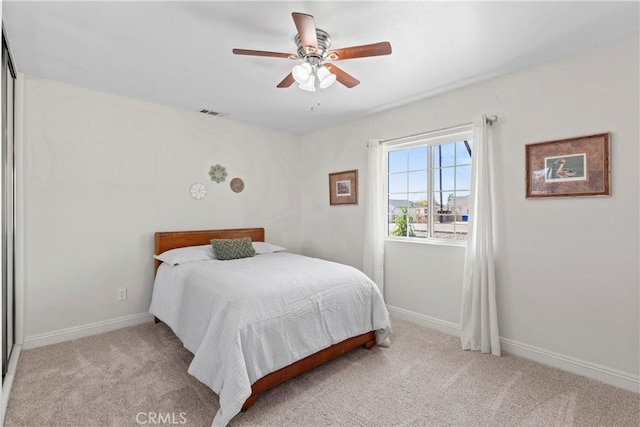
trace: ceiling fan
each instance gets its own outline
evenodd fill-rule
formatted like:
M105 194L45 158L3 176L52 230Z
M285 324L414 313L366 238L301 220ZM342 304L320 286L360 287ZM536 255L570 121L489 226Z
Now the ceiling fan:
M282 58L296 60L302 59L303 63L294 66L292 70L276 87L281 88L288 88L295 82L299 83L299 88L312 92L316 90L316 79L320 88L324 89L333 84L336 80L348 88L352 88L360 83L357 79L350 75L334 64L326 61L335 61L365 57L388 55L392 52L391 46L388 41L365 45L336 49L330 49L331 43L330 35L326 32L316 28L314 17L308 14L293 12L292 16L298 33L293 37L298 49L296 54L240 49L233 49L233 54L244 55Z

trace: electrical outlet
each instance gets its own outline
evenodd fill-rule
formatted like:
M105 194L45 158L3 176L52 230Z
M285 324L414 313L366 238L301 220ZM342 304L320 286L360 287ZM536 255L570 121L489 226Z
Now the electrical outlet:
M126 300L127 298L127 288L118 288L117 291L117 300L119 301Z

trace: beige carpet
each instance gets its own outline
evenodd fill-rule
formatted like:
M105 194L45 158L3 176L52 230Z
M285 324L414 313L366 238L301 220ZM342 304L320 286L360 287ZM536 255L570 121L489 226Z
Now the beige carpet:
M512 356L496 357L460 350L458 338L400 321L395 319L392 348L360 349L264 393L250 410L233 418L231 426L606 426L638 426L640 422L640 395ZM92 337L26 351L21 354L6 417L6 426L118 426L163 425L209 426L218 406L217 396L186 372L192 356L164 324L145 324Z

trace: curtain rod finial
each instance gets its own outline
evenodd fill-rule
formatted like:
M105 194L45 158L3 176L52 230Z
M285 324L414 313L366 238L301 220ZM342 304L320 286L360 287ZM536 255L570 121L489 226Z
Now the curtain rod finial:
M494 115L486 117L486 122L488 125L492 125L494 123L498 121L498 117L497 115Z

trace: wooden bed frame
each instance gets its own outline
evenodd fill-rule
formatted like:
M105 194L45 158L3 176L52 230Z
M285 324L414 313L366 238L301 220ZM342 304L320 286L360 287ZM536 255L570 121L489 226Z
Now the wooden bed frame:
M339 356L362 346L369 349L376 345L374 330L364 334L349 338L269 374L257 380L252 386L252 395L243 403L242 411L245 411L256 402L258 394L309 370L321 365ZM217 238L226 239L245 237L250 237L252 241L264 242L265 228L246 228L242 229L228 229L189 231L155 232L154 254L158 255L165 251L181 247L209 244L211 239ZM154 270L156 273L161 261L155 260ZM160 319L154 318L157 324Z

